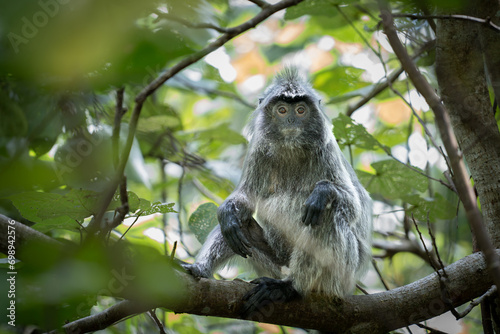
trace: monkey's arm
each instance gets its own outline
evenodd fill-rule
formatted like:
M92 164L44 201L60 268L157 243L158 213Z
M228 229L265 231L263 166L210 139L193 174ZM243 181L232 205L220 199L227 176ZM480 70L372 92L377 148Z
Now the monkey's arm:
M355 192L342 185L338 185L331 181L325 180L317 182L314 189L306 201L302 208L302 222L307 225L316 226L320 221L321 216L329 207L337 206L337 215L342 215L341 219L345 221L353 220L354 216L358 210L356 208L359 204L359 200Z
M220 224L222 234L226 242L235 253L245 258L248 256L252 256L252 244L245 234L245 230L253 221L253 210L248 199L248 196L241 191L236 191L220 206L217 212L219 224Z

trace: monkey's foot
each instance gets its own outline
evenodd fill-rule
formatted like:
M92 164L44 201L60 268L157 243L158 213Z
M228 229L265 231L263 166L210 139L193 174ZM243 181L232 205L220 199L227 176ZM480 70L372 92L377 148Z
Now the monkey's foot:
M247 293L244 297L241 312L242 317L249 318L258 313L268 313L267 311L272 304L290 301L299 297L298 293L292 285L292 281L287 281L265 277L261 277L250 282L258 285Z
M181 265L187 272L187 273L196 278L210 278L211 276L209 272L202 267L196 264L190 264L182 262Z

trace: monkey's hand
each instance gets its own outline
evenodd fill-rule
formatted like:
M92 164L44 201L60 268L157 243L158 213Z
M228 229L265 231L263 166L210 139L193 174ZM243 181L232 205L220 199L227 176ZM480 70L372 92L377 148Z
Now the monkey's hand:
M244 232L244 226L248 225L253 219L250 211L240 208L239 209L233 201L229 200L224 202L217 211L218 219L224 239L231 249L237 254L245 258L248 256L252 256L251 244Z
M314 189L304 204L302 208L302 222L306 225L316 226L320 223L320 218L323 213L332 203L335 198L336 190L333 184L329 181L324 180L317 182Z
M207 268L205 268L195 263L196 264L181 263L181 265L184 269L189 274L195 278L209 278L212 276Z

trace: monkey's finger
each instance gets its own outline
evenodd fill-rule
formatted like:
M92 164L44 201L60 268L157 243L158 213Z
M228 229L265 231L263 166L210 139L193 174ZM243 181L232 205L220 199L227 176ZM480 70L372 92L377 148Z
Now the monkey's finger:
M251 246L250 242L248 240L241 229L239 228L235 228L228 238L228 243L235 253L245 258L252 255Z
M310 225L313 226L317 226L319 222L319 218L321 213L319 212L314 212L311 214L310 221Z
M307 209L306 205L303 205L301 209L301 221L307 225L306 221L307 221L308 210Z
M311 206L306 206L304 212L303 216L302 221L305 225L310 225L314 226L316 225L318 220L317 216L318 216L314 211Z
M249 255L251 256L251 244L243 233L243 232L238 221L234 220L230 220L232 221L227 222L224 228L221 228L222 233L226 242L231 249L237 254L245 258Z

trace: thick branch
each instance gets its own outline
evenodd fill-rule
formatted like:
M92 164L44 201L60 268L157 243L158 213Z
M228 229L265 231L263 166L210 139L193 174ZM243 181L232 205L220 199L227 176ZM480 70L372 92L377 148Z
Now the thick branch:
M15 257L21 260L19 250L25 245L29 243L39 243L46 247L61 247L62 245L60 242L47 236L46 235L31 228L10 218L0 214L0 252L7 254L9 243L9 236L13 237L14 245L16 253ZM14 233L9 234L10 230L14 230Z
M477 239L478 245L483 252L494 281L497 286L500 286L500 262L497 255L494 250L491 240L483 224L482 217L478 209L474 191L469 181L469 179L456 138L455 138L447 111L434 90L420 72L407 53L405 48L399 39L391 14L383 0L378 0L381 7L381 14L384 31L388 38L390 44L415 87L422 95L428 104L434 112L436 122L438 126L442 139L450 160L454 175L454 183L457 189L459 197L464 206L467 218L473 233Z
M282 304L272 304L251 317L250 320L304 328L311 328L336 333L383 333L419 322L439 315L448 311L447 303L443 300L438 275L435 273L408 285L379 294L350 296L342 300L334 300L314 295L303 300ZM154 306L164 307L177 313L187 313L208 316L239 318L242 297L253 285L242 281L220 281L209 279L196 280L184 274L182 278L186 289L186 298L182 301L153 305L143 305L129 301L123 301L103 312L65 325L64 327L68 333L83 333L108 327L117 321L131 315L146 312ZM445 268L449 278L447 288L453 306L457 307L482 294L491 287L491 283L481 253L474 253Z
M438 274L434 273L411 284L385 292L366 296L349 296L343 300L331 299L316 295L290 303L280 304L271 304L260 312L251 316L250 320L328 331L334 333L383 333L428 319L448 311L448 302L457 307L481 295L490 288L491 282L481 253L475 253L445 267L448 277L447 288L450 300L443 300ZM242 297L252 288L252 284L238 280L232 281L219 281L211 279L196 280L186 274L178 273L180 282L185 286L184 299L155 302L123 301L100 313L63 325L67 333L82 333L103 329L128 316L145 312L156 307L164 307L175 312L233 318L239 318ZM40 247L48 246L53 247L59 244L46 236L41 236L28 227L16 222L16 238L25 242L17 244L20 248L27 242L37 240L42 243ZM0 215L0 236L7 236L5 232L9 223L9 218ZM6 244L1 237L0 251L7 253Z

